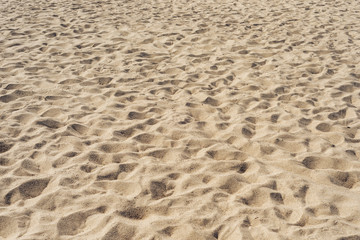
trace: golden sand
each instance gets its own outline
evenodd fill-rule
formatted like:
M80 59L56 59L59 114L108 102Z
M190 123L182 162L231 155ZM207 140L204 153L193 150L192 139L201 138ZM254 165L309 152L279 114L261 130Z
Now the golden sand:
M179 1L51 0L0 0L0 239L116 239L253 240L264 239L360 239L360 5L358 1L260 0L205 0Z

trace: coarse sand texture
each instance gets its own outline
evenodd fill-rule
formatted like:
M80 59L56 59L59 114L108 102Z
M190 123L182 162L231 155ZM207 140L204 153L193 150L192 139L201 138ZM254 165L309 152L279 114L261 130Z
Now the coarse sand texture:
M360 1L353 0L121 0L0 0L0 239L37 240L43 239L106 240L297 240L360 240Z

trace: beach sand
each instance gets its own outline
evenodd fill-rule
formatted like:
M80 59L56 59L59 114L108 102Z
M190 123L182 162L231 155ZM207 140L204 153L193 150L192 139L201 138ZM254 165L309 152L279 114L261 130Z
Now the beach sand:
M343 1L215 0L170 1L166 0L133 1L96 0L60 1L50 0L30 1L0 0L0 239L182 239L186 240L291 239L360 239L360 6L356 0Z

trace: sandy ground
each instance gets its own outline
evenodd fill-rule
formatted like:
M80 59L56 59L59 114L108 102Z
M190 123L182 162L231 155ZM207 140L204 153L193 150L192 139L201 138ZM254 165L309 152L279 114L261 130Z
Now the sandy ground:
M259 0L205 0L179 1L67 0L0 0L0 236L4 239L139 239L231 240L250 239L360 239L360 6L359 1Z

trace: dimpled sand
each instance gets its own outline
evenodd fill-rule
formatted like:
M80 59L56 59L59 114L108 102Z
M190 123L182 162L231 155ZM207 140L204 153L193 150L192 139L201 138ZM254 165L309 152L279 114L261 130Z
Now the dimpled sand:
M67 239L210 240L313 239L356 240L360 237L360 1L306 0L237 0L177 0L117 0L0 0L0 239Z

